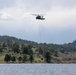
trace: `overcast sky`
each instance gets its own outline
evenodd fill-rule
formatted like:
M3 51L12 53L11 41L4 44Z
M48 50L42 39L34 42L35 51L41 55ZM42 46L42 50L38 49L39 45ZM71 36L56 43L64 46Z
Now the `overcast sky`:
M0 0L0 35L4 35L13 36L18 38L22 38L22 39L34 41L39 42L53 43L60 44L68 43L73 41L76 40L76 0ZM44 15L46 19L44 21L40 21L35 19L35 16L31 15L32 14L42 14Z

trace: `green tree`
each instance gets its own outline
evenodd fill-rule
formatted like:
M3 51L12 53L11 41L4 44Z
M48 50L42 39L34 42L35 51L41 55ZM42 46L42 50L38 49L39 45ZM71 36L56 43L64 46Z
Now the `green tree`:
M29 54L29 50L28 47L25 46L23 49L23 52L21 53L25 54Z
M23 63L25 63L27 60L27 56L25 55L24 54L22 59Z
M3 52L3 48L1 46L0 48L0 53L2 53Z
M13 43L11 39L10 38L6 38L7 46L7 47L12 48L12 43Z
M25 46L25 44L21 44L21 49L23 50Z
M16 62L16 58L17 57L13 56L12 55L11 60L13 63Z
M3 43L2 46L4 49L6 47L6 43Z
M45 55L45 61L48 63L52 62L51 61L51 57L50 52L46 52Z
M19 53L20 49L19 51L19 46L16 42L14 45L13 43L13 46L12 50L17 53Z
M57 57L58 57L58 51L56 50L54 55Z
M33 54L32 48L32 44L31 46L29 43L28 48L29 55Z
M22 60L22 57L20 56L19 55L18 60L21 64Z
M38 50L41 55L43 54L43 51L42 47L39 47Z
M31 54L29 59L31 63L33 62L34 58L32 54Z
M28 47L28 49L32 49L32 45L29 44Z
M4 61L8 63L8 61L9 63L11 59L11 55L10 54L6 54L4 60Z

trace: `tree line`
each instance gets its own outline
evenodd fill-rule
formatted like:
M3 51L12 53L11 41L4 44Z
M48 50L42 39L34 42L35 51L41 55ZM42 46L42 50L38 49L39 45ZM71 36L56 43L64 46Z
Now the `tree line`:
M18 57L9 55L11 54L6 54L4 58L4 61L7 63L11 63L9 62L14 63L16 63L16 61L19 63L25 63L28 59L30 62L31 63L32 63L34 59L33 55L30 55L29 60L27 56L27 55L20 56Z
M25 63L29 61L31 63L33 63L35 58L34 55L35 57L36 52L38 52L38 54L43 56L45 60L45 62L50 63L51 61L51 53L48 51L43 51L41 48L41 47L36 48L38 47L33 47L33 46L29 44L30 45L23 44L19 45L19 44L15 42L15 43L9 45L6 43L4 43L0 44L0 51L1 55L3 53L5 53L4 57L4 61L7 63L17 63L15 62L21 63Z

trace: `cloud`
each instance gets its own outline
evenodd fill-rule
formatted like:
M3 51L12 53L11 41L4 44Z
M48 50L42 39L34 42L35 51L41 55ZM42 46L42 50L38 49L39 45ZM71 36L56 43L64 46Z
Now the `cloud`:
M39 1L35 0L32 1L28 0L20 0L23 5L24 8L25 6L25 9L35 11L36 10L38 12L42 11L40 12L44 11L45 13L47 11L52 9L50 8L57 7L63 7L67 8L65 7L70 8L76 6L76 0L37 0Z
M12 20L13 19L11 14L10 16L8 13L0 13L0 20Z
M13 6L14 6L16 0L0 0L0 10L6 8Z
M63 43L68 42L75 39L76 37L76 20L75 22L76 18L76 0L66 0L68 1L64 0L37 0L39 1L35 0L32 1L28 0L14 0L12 3L12 0L9 1L5 0L7 1L3 0L0 0L1 1L0 4L1 8L0 6L0 34L5 35L10 35L26 39L33 40L38 42L42 41L43 42L48 42L59 43ZM45 14L44 17L47 18L43 21L40 21L35 19L35 16L30 15L33 14L37 14L35 13L40 14ZM3 2L5 1L6 3Z

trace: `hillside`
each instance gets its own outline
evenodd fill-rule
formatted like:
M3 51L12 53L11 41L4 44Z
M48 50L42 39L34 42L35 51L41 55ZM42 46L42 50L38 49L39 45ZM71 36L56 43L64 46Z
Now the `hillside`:
M26 44L37 45L37 43L32 41L25 40L16 38L17 37L7 36L0 36L0 43L6 42L5 43L11 42L9 43L16 43L14 42L21 44Z
M38 47L38 46L46 48L44 47L48 47L49 49L54 48L54 49L58 49L63 52L76 52L76 40L71 43L65 44L63 44L59 45L50 43L50 44L43 43L39 43L32 41L25 40L16 38L17 37L5 36L0 36L0 43L10 43L14 44L12 43L24 44L29 45L29 44L33 46L34 47Z
M18 60L20 62L22 62L24 58L24 61L29 62L33 60L33 62L39 62L43 63L45 62L49 62L49 61L53 63L65 63L69 62L67 63L74 62L75 64L76 60L76 40L71 43L65 44L61 45L63 44L60 45L56 44L49 43L51 44L43 43L39 43L32 41L25 40L16 38L15 37L7 36L0 36L0 62L3 63L3 62L8 60L5 60L5 58L7 55L10 59L10 62L17 62L18 64ZM11 56L12 58L9 57Z

